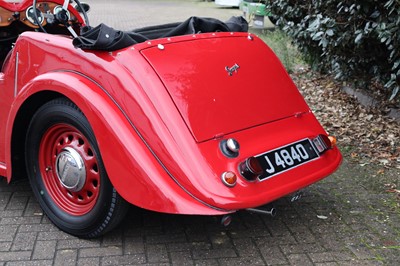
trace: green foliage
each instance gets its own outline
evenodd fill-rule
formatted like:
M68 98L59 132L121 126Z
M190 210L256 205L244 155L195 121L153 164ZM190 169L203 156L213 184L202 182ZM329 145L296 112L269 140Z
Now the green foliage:
M261 33L257 31L254 33L258 34L261 39L264 40L277 56L285 67L286 71L290 73L294 72L296 66L305 64L302 55L298 50L292 43L292 38L291 38L281 30L275 30L273 31L267 30L261 32Z
M348 80L367 85L377 82L385 85L391 100L400 95L400 0L273 0L269 0L268 6L277 21L277 25L292 37L300 50L306 54L307 60L312 66L322 71L331 72L339 79Z

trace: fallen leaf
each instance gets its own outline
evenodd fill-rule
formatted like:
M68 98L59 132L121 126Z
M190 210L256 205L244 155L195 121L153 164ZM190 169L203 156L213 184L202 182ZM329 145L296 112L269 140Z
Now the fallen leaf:
M385 173L385 170L383 169L381 169L377 171L378 172L376 173L381 175Z
M328 75L322 75L312 71L310 68L302 67L302 70L293 73L294 80L312 110L326 130L332 135L337 137L339 147L353 147L350 156L353 160L362 160L363 164L372 162L380 164L386 167L392 167L400 169L400 123L386 116L382 110L390 110L393 106L383 100L381 105L374 108L367 108L360 105L356 99L343 91L343 87L352 85L341 82L336 82L333 78ZM378 96L382 99L385 95Z

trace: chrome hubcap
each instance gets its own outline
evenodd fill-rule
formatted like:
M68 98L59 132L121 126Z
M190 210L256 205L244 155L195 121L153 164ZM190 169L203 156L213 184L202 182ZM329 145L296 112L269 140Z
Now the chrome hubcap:
M63 186L67 189L72 192L77 192L81 190L84 186L86 181L86 171L83 159L77 151L70 147L64 147L58 155L56 159L56 170L57 176Z

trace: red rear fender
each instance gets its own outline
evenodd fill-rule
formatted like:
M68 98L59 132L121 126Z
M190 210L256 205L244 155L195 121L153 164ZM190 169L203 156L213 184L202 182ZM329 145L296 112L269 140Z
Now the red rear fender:
M173 181L143 141L130 120L110 96L97 84L82 75L75 73L56 72L42 75L36 78L22 89L16 100L10 119L11 124L20 106L31 96L44 90L57 92L63 94L78 106L85 115L91 125L96 137L109 178L121 196L134 205L151 210L173 213L204 214L221 214L225 212L209 207L195 200ZM7 162L12 161L9 155Z

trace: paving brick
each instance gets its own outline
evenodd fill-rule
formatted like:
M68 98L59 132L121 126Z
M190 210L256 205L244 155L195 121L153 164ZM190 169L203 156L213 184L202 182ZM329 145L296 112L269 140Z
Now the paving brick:
M94 240L81 239L75 238L71 238L73 239L60 239L57 241L58 245L57 244L57 249L71 249L78 248L76 249L85 248L95 248L100 247L101 242L96 239Z
M271 236L271 234L268 228L260 229L256 229L250 228L252 229L234 230L230 231L230 234L232 238L246 238L251 237L255 238L260 237L264 237L269 239L273 238Z
M278 246L267 246L263 245L265 246L259 246L260 251L263 258L265 262L269 265L282 264L286 264L288 263L286 258Z
M261 254L259 249L255 244L253 239L249 238L244 238L242 239L234 239L233 242L236 250L239 256L240 257L259 258L262 260Z
M261 257L260 258L248 257L240 257L238 258L232 258L220 259L218 260L220 265L224 265L228 266L235 265L241 265L245 266L250 265L266 265L264 261L263 261Z
M11 250L14 251L33 250L37 236L37 233L35 232L18 232L15 237L13 241L13 244Z
M101 261L101 265L113 265L111 266L118 265L135 265L142 264L146 263L146 258L144 254L134 254L134 255L114 256L107 256L102 258Z
M218 232L211 234L209 237L210 240L213 248L216 249L222 249L220 248L229 249L233 249L233 244L230 238L226 233L227 232Z
M156 226L158 227L142 227L140 236L141 235L143 235L147 237L151 236L155 236L162 235L164 232L163 228L160 226Z
M195 260L194 263L196 266L218 266L220 265L218 261L219 260L213 259L209 259L207 260Z
M8 262L7 261L6 266L47 266L52 265L53 261L51 260L31 260L29 261L16 261Z
M29 202L24 210L24 216L42 216L44 215L42 210L39 204L35 201L36 202Z
M235 250L231 249L210 249L208 250L193 250L193 258L196 259L202 259L200 260L209 259L213 259L228 258L232 258L237 257Z
M198 249L203 250L207 249L211 249L212 246L211 243L205 242L187 242L183 243L170 243L167 245L167 249L169 252L180 251L193 250Z
M124 233L123 233L125 237L142 237L144 234L141 227L140 226L134 227L129 223L122 223L121 225L123 228Z
M279 212L282 219L283 220L284 220L286 225L291 228L293 226L298 226L303 223L300 221L303 221L303 213L300 214L294 209L290 210L280 210ZM304 212L304 210L301 211Z
M14 241L13 240L15 235L17 231L18 227L14 225L0 225L0 242Z
M101 245L102 247L111 246L118 246L122 245L123 237L122 231L121 228L117 228L117 229L112 231L108 234L104 235L102 238Z
M67 265L75 265L77 261L77 250L74 250L71 249L67 250L57 250L56 253L54 263L55 266L60 265L60 266Z
M330 252L337 262L348 261L350 261L354 259L355 257L353 253L349 251L345 250L340 252L330 251Z
M254 238L256 242L257 246L273 246L286 245L290 244L297 245L298 243L293 235L284 235L283 236L265 237L256 237Z
M29 199L29 197L27 196L15 196L13 195L10 199L6 208L8 210L17 210L24 209Z
M182 242L186 241L186 236L184 233L181 233L177 234L168 234L156 235L152 235L146 236L146 241L147 243L156 244L170 243L177 242Z
M0 211L0 215L1 219L0 220L1 224L6 224L6 222L1 221L6 217L18 217L23 215L24 210L22 209L18 210L8 210Z
M78 262L77 265L82 266L89 266L100 265L100 258L98 257L94 257L96 258L78 258Z
M313 265L318 266L338 266L339 264L335 262L326 262L324 263L316 263Z
M308 254L311 259L314 263L323 262L334 262L335 260L335 259L332 253L328 252L322 252L320 253L310 253Z
M79 256L80 258L89 257L111 256L115 256L122 255L122 248L117 246L107 246L109 247L90 248L83 248L79 250Z
M272 237L282 236L286 236L291 234L287 226L282 220L278 220L278 218L271 218L267 216L263 216L264 221Z
M0 190L1 191L0 196L0 210L4 210L6 207L9 201L12 194L12 192L4 192ZM3 184L2 184L2 186L7 186ZM0 178L1 180L1 176Z
M10 250L13 243L14 242L10 241L8 242L0 242L0 252L8 251Z
M243 223L245 227L250 228L257 230L258 229L263 230L265 229L265 225L262 218L261 219L260 215L250 212L246 213L239 213L241 214L240 217L241 222Z
M129 237L125 238L123 246L123 253L127 255L143 253L145 253L145 251L143 239L142 237Z
M190 251L181 251L177 252L171 252L169 253L171 260L171 264L174 265L192 265L194 264L192 256Z
M351 260L353 261L342 262L338 265L343 266L372 266L385 265L382 261L374 260ZM388 265L390 265L389 263Z
M0 262L15 261L29 261L32 253L31 251L8 251L6 252L0 252Z
M15 190L13 191L12 198L23 197L24 197L28 198L28 202L29 201L32 195L31 188L29 184L29 183L24 182L19 185L20 186L15 187Z
M288 262L289 260L290 265L297 265L302 266L313 265L313 263L307 255L308 254L290 254L287 256Z
M375 258L376 255L374 254L372 250L364 246L351 245L347 247L358 259L371 259Z
M52 230L50 231L40 231L38 234L38 240L62 240L75 239L77 238L73 236L65 233L52 225Z
M208 237L207 234L204 233L205 229L204 227L191 226L185 229L187 230L185 231L188 241L193 242L204 242L208 241Z
M297 242L303 244L315 243L317 240L316 236L313 234L307 229L308 230L302 231L297 231L293 234Z
M55 255L56 246L57 242L55 241L37 241L35 246L34 249L32 258L36 260L53 259Z
M41 217L17 217L13 216L15 217L3 218L2 217L0 224L20 225L21 224L40 224L41 222Z
M24 224L19 226L19 232L48 232L58 230L53 224L44 224L40 223L42 224Z
M149 263L153 263L157 262L158 263L169 262L169 258L167 250L165 245L163 244L148 244L150 245L146 245L146 253L147 259Z

